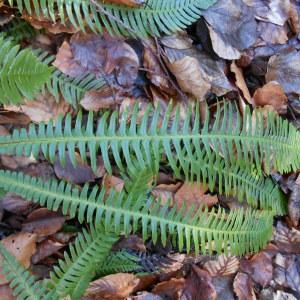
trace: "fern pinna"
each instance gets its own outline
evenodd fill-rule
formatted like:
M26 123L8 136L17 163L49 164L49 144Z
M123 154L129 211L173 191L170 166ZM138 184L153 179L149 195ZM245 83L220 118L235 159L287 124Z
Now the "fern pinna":
M113 229L117 233L123 233L137 232L140 228L144 239L150 237L155 244L159 238L164 246L166 244L168 235L175 236L180 251L184 249L188 252L193 248L197 254L199 251L211 253L215 251L236 254L240 255L247 252L256 251L264 246L272 233L272 214L267 212L235 210L228 214L222 209L210 211L202 207L196 211L192 206L186 211L185 205L178 211L176 206L171 208L167 205L162 206L149 196L142 195L130 196L125 192L116 193L113 189L108 195L104 187L101 191L96 185L92 190L87 183L81 191L66 182L53 180L44 182L40 179L8 171L0 171L0 186L8 191L12 191L51 210L57 210L61 208L63 214L68 214L72 217L76 216L80 222L99 223L104 220L106 229Z
M95 32L102 33L104 27L111 34L123 35L152 36L159 36L162 34L171 34L184 28L196 21L205 9L214 4L217 0L163 0L148 0L146 4L139 7L129 7L121 5L111 4L107 1L99 1L98 7L93 1L81 0L62 0L56 1L52 0L42 1L36 0L32 1L26 0L8 0L11 6L16 5L21 13L25 10L29 15L33 14L51 19L54 23L59 22L65 24L67 19L76 28L85 31L86 26Z

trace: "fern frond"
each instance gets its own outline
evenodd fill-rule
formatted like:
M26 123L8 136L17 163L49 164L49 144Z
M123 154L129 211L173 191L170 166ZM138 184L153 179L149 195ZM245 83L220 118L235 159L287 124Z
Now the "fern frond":
M64 260L59 260L59 266L54 267L54 271L50 275L50 279L47 284L51 291L47 298L51 299L51 296L54 292L61 297L70 295L73 300L81 299L80 298L90 282L96 274L97 266L103 264L111 249L114 243L118 240L118 236L110 232L105 232L104 227L98 224L95 228L92 224L90 227L90 232L84 229L82 233L79 234L75 241L74 245L70 245L70 255L66 251L64 254Z
M100 277L115 273L120 273L139 272L143 269L141 265L139 264L140 258L125 251L120 251L112 253L98 266L97 274L97 277Z
M20 46L15 44L9 39L5 39L3 35L0 35L0 102L5 104L8 103L18 103L25 97L31 100L34 96L49 79L51 75L51 68L40 62L34 54L29 49L20 50Z
M32 123L28 133L23 129L19 131L15 130L12 135L0 137L0 153L21 155L25 150L25 155L38 155L40 148L45 156L54 162L57 150L62 164L65 159L65 149L69 151L73 163L76 164L75 155L75 148L78 147L82 158L86 160L86 154L88 149L93 170L97 168L96 159L98 150L102 156L106 169L111 173L110 151L119 169L124 170L121 157L125 157L126 165L130 168L134 168L132 160L133 157L139 161L142 167L149 165L154 161L160 161L162 152L166 155L167 159L175 174L179 174L178 160L183 168L187 154L191 160L195 151L199 158L206 154L210 156L214 153L220 154L228 164L247 167L251 171L254 166L261 172L263 162L267 174L272 167L281 172L288 172L300 168L300 135L293 125L272 113L267 114L266 122L263 114L258 110L254 111L255 122L252 121L252 114L247 107L243 120L238 112L233 123L233 105L229 104L224 106L224 111L218 106L215 119L212 125L209 124L209 112L202 128L200 128L200 122L199 109L197 108L194 117L190 108L186 114L183 126L179 126L180 120L180 108L177 106L175 117L171 120L172 105L169 106L167 111L164 115L161 126L159 126L161 110L159 106L155 111L150 107L144 112L140 124L138 124L138 110L136 106L128 121L128 112L123 113L120 117L121 122L116 111L110 115L109 112L104 113L98 123L97 128L94 128L93 112L90 112L86 125L82 121L82 112L77 115L75 127L72 123L71 116L67 115L65 121L61 118L56 121L56 128L52 121L46 125L42 123L37 127Z
M68 214L72 217L76 216L80 222L85 221L98 224L104 219L105 227L120 233L121 231L126 233L135 232L141 227L144 240L150 235L155 244L159 237L163 245L166 245L168 233L177 238L179 250L186 248L188 253L193 246L197 254L200 251L211 253L215 251L240 255L246 252L256 251L264 247L272 232L272 215L268 212L249 211L245 213L241 210L232 211L227 215L223 209L214 210L209 212L206 208L201 208L196 212L192 206L186 213L184 205L178 213L176 206L171 209L167 206L162 206L152 198L146 200L144 196L136 198L128 197L124 192L118 193L112 190L107 196L105 189L99 190L96 185L89 194L89 186L85 185L81 191L66 183L53 180L46 182L33 177L25 176L21 173L17 173L6 171L0 171L0 187L21 195L25 198L55 211L61 207L63 214Z
M105 83L104 78L97 78L92 74L85 74L81 76L75 77L71 77L62 73L59 69L54 69L51 75L50 80L46 83L44 87L48 92L54 96L58 102L60 94L61 94L67 103L71 104L72 106L76 108L78 104L88 90L95 90L101 88ZM48 65L52 63L55 58L55 56L49 54L39 49L34 51L38 57L44 64Z
M0 242L0 248L2 273L9 282L10 287L13 289L13 295L19 300L43 300L46 293L46 290L41 283L37 282L34 276L33 276L21 265L19 263L14 256L9 253L4 246Z
M130 8L126 6L98 2L105 13L99 12L97 7L92 2L85 0L62 0L56 1L52 0L42 1L34 0L32 6L30 0L8 0L11 6L16 4L21 14L25 9L29 15L34 13L38 16L42 15L47 18L49 18L54 22L61 21L64 25L67 18L75 28L85 31L86 25L94 32L103 32L103 24L110 34L125 35L133 35L133 32L140 36L154 35L159 36L162 34L170 34L185 28L197 20L201 15L203 11L216 2L216 0L186 0L182 1L174 0L149 0L145 6ZM58 13L54 12L57 6ZM131 28L129 30L123 27Z

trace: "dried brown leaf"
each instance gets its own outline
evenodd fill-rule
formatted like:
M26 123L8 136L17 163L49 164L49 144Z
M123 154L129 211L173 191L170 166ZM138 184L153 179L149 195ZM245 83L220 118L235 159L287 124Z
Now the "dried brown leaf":
M240 270L244 272L249 274L254 281L259 284L263 287L265 287L269 284L272 279L273 275L273 270L272 259L270 255L266 252L262 251L262 252L256 254L249 260L243 259L241 262Z
M255 300L257 299L253 288L253 283L251 279L247 274L239 272L236 276L234 280L234 284L233 285L235 294L236 294L239 300Z
M26 200L20 196L16 194L12 193L8 193L2 198L1 203L1 205L4 210L11 212L18 215L27 215L31 209L32 207L32 202L30 202Z
M155 286L153 290L151 292L160 296L164 299L166 298L174 300L178 300L182 299L182 293L185 283L185 279L183 278L173 278L168 281L161 282Z
M292 192L289 198L288 209L289 215L293 225L296 227L298 226L300 218L300 175L298 175L298 177L293 187L292 188Z
M48 209L44 208L39 208L28 215L26 221L23 223L22 228L23 231L30 232L34 233L41 237L50 235L55 233L60 230L65 221L65 217L60 214L57 212L49 211Z
M263 86L263 87L256 90L253 97L253 104L256 106L264 106L269 105L273 107L279 114L286 114L287 110L287 104L288 100L281 85L276 82L272 82L272 81Z
M217 295L216 291L212 282L212 279L208 272L199 268L195 265L192 265L191 271L185 282L185 285L183 291L182 296L184 299L205 300L215 300L217 299Z
M65 163L64 167L60 162L59 160L56 160L54 164L54 169L56 176L60 179L66 180L67 181L71 183L80 184L87 182L91 182L95 180L95 176L92 170L90 165L82 160L80 156L76 151L75 153L75 157L77 164L76 168L74 165L73 166L67 151L66 156Z
M201 205L205 205L209 207L211 207L217 203L218 203L218 197L207 194L208 188L203 186L202 184L185 182L177 192L176 191L175 198L175 202L179 209L183 205L184 201L187 205L188 208L192 205L196 205L194 206L199 207Z
M203 265L203 268L207 271L208 271L211 276L227 276L236 273L239 268L240 263L236 256L226 256L222 254L222 255L218 256L216 260L211 260L207 262Z
M136 276L132 274L122 273L116 273L118 274L109 275L95 281L91 282L82 300L92 300L101 299L106 300L104 299L111 300L111 299L118 300L122 300L129 296L133 291L138 284L140 280Z

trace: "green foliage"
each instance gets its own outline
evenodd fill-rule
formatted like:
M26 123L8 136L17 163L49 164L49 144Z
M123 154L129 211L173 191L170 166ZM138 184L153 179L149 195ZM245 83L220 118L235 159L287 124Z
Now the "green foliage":
M117 252L113 252L107 257L105 261L101 263L97 269L97 277L100 277L105 276L110 274L119 273L139 272L142 268L140 264L139 263L140 259L136 256L129 253L125 251L119 251Z
M1 262L2 273L5 277L10 283L10 287L14 290L13 295L17 297L18 300L39 300L43 299L46 293L46 289L38 282L36 280L23 266L21 266L14 256L9 253L4 246L0 242L0 253L2 257Z
M35 36L36 36L39 31L34 29L30 24L23 20L17 17L16 16L13 20L3 27L3 32L7 37L11 38L17 43L25 39L29 39Z
M5 39L3 35L0 35L0 103L18 103L25 97L32 100L34 96L49 79L51 75L51 68L40 62L34 54L29 49L20 50L20 46L15 44L8 38Z
M188 253L193 246L197 254L200 251L211 253L215 251L240 255L247 252L257 251L264 246L272 233L272 214L265 212L236 210L226 214L224 209L217 209L209 212L207 208L201 208L196 211L192 206L187 212L184 206L178 211L176 206L170 208L166 205L162 206L152 198L145 199L144 195L129 198L124 192L118 193L114 191L107 193L105 189L100 190L96 185L89 193L90 187L86 184L81 191L67 183L53 180L44 182L40 179L22 175L24 174L5 171L0 171L0 187L21 195L25 198L55 211L61 208L63 214L68 214L72 217L76 216L80 222L86 221L91 223L104 221L106 229L111 229L118 234L122 232L126 234L137 231L141 228L143 239L150 237L155 244L159 238L164 246L169 234L175 237L180 251L185 248Z
M111 232L105 232L103 226L99 225L96 226L90 225L90 232L84 229L82 233L79 234L75 241L74 245L71 245L69 250L70 254L69 255L66 251L64 255L64 260L59 260L59 266L55 267L54 270L50 276L51 279L47 282L47 286L51 291L48 296L50 300L53 294L62 297L70 295L72 300L80 299L91 280L96 274L99 265L104 265L112 247L119 237Z
M74 27L85 31L86 25L94 32L103 32L103 24L110 34L125 35L137 35L141 36L153 35L160 36L161 33L166 34L170 34L181 29L185 28L197 20L204 10L216 2L216 0L186 0L182 1L174 0L148 0L146 4L140 7L135 8L131 8L119 5L111 4L99 1L99 4L103 10L102 12L92 2L85 0L62 0L56 1L52 0L46 1L42 1L34 0L32 5L30 0L8 0L11 6L16 4L21 14L25 9L29 15L34 13L38 16L42 15L47 18L49 18L54 22L60 21L64 24L68 19ZM57 6L58 14L55 10Z

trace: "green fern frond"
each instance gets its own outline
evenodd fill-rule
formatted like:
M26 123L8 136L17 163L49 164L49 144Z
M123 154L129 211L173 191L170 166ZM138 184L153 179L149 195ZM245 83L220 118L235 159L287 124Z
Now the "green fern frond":
M41 283L37 282L34 276L33 276L21 265L19 263L14 256L9 253L4 246L0 242L0 252L1 256L0 260L1 262L2 272L5 277L9 282L10 287L13 289L13 295L19 300L42 300L46 294L46 290Z
M129 253L125 251L117 251L119 252L112 253L108 256L104 262L99 265L97 273L97 277L100 277L105 276L110 274L119 273L121 273L138 272L143 269L139 263L140 259L136 256Z
M5 39L3 35L0 35L0 103L18 103L25 97L32 100L34 96L49 79L51 75L51 68L40 62L34 54L29 49L20 50L20 46L14 44L9 38Z
M103 24L110 34L125 35L134 35L143 36L152 35L159 36L162 34L169 34L183 29L197 20L201 15L203 11L216 2L216 0L185 0L181 1L175 0L148 0L144 6L134 8L118 5L98 2L105 13L101 12L92 2L85 0L65 0L53 1L55 0L42 1L34 0L32 5L30 0L8 0L11 6L16 4L21 14L25 9L29 15L34 13L38 16L42 15L47 18L49 18L54 22L59 21L63 23L68 19L75 28L85 31L86 25L94 32L103 32ZM58 14L55 10L57 6Z
M75 77L71 77L62 73L59 69L54 69L51 75L50 80L46 83L44 87L48 92L54 96L57 102L61 93L66 102L70 104L76 108L78 104L83 97L86 92L90 90L96 90L102 87L105 83L104 78L97 78L92 74L85 74L81 76ZM38 57L44 64L48 65L52 63L55 58L55 56L49 54L39 49L34 51Z
M95 227L90 225L90 232L84 229L82 233L76 238L74 245L70 245L70 255L66 251L64 254L64 260L59 260L59 266L54 267L54 271L50 275L50 280L46 282L48 287L51 290L47 298L51 300L51 295L54 293L62 297L70 295L72 300L79 300L90 282L96 274L97 266L103 264L111 249L114 243L118 240L118 236L110 232L105 232L103 226L98 225Z
M147 199L143 196L136 198L130 198L123 192L119 193L112 191L107 195L105 189L99 190L96 185L89 194L89 186L85 185L81 191L70 184L53 180L46 182L33 177L25 176L21 173L17 173L6 171L0 171L0 187L21 195L25 198L55 211L61 207L63 214L68 214L72 217L76 216L80 222L86 221L92 223L99 223L104 219L105 227L114 230L118 235L121 231L126 233L135 232L141 227L144 240L150 235L155 244L160 236L163 245L166 245L168 233L177 238L179 250L186 248L188 253L193 246L197 254L200 251L211 253L215 251L240 255L246 252L256 251L264 247L272 232L272 214L266 212L234 210L227 215L223 209L214 210L210 212L205 208L201 208L196 212L192 206L187 212L184 205L178 213L176 206L171 209L167 206L162 206L152 198Z

